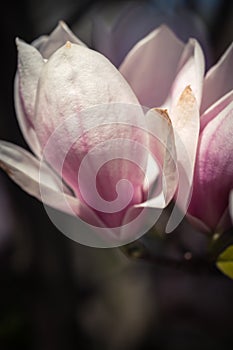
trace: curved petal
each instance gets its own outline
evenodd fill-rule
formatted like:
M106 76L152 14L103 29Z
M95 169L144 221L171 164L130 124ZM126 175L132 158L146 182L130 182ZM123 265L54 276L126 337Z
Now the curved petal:
M69 40L77 44L85 46L70 30L64 22L60 21L58 25L52 33L48 36L43 36L34 41L31 46L18 39L16 40L18 51L18 70L15 78L14 89L15 106L18 120L21 130L25 139L32 150L37 156L41 157L41 148L36 134L34 128L34 108L38 82L41 70L45 62L43 58L47 58L60 47L66 43Z
M19 94L19 84L18 73L15 78L14 85L14 96L15 108L18 122L22 133L24 138L31 149L36 156L41 157L41 147L36 134L34 128L31 124L27 118L23 108Z
M47 43L49 36L47 35L41 35L41 36L32 41L31 44L33 46L40 52L41 52L40 48Z
M117 129L113 129L112 123L117 121L115 112L111 108L112 103L138 104L137 98L133 93L128 84L114 66L103 56L92 50L73 44L68 44L55 52L48 61L44 67L41 77L37 97L36 131L41 143L44 147L52 134L57 129L56 145L50 153L51 159L48 161L56 167L58 160L54 155L58 155L59 159L66 156L64 152L70 151L69 156L66 160L63 175L68 184L73 188L77 190L77 169L82 159L91 148L101 142L112 138L117 135ZM92 128L97 121L98 131L87 135L83 135ZM110 124L105 127L106 131L101 130L101 123ZM109 112L105 109L101 115L103 106L110 107ZM75 144L71 150L71 138ZM96 108L88 112L89 108L96 106ZM58 130L57 127L63 123L63 127ZM120 111L120 115L124 114L126 111ZM132 133L131 128L129 128L129 133Z
M199 109L194 95L190 87L188 85L181 95L179 100L172 112L171 119L174 131L178 165L179 179L178 187L176 192L175 199L176 204L173 209L166 228L166 232L168 233L174 230L182 220L187 211L191 197L195 162L199 133L200 124Z
M184 90L179 99L177 105L173 108L171 116L172 125L175 132L175 137L177 157L178 162L182 165L183 169L186 170L190 186L192 185L193 175L196 155L199 133L200 128L200 124L199 109L193 92L189 85ZM192 142L189 142L191 138Z
M203 130L209 122L213 119L224 109L232 102L233 102L233 90L231 91L225 95L215 103L208 108L201 117L201 126L200 128L202 133Z
M102 105L112 103L127 103L138 104L137 98L133 93L130 87L118 71L105 57L98 53L85 47L67 42L68 43L55 52L44 66L42 71L38 88L36 107L36 126L37 130L41 136L42 143L45 143L50 133L54 131L58 124L82 110L98 105ZM48 133L44 140L42 133Z
M184 45L167 27L163 25L152 32L134 46L124 60L119 69L122 74L127 80L137 96L141 104L148 107L160 106L164 102L168 95L169 90L176 75L177 68Z
M44 58L47 59L58 49L62 46L68 41L82 46L86 46L80 39L75 36L75 35L63 21L59 21L59 22L57 26L52 32L49 36L44 36L38 39L31 44L36 47Z
M40 161L33 156L28 152L20 147L5 141L0 141L0 167L20 186L28 193L33 196L40 200L41 196L40 193L39 184L40 166L43 173L42 177L46 180L43 185L54 191L58 192L63 190L59 188L59 182L56 174L44 163L43 163L41 167ZM72 195L71 191L64 184L65 193Z
M18 72L15 77L14 90L15 105L17 117L21 130L25 139L32 150L35 154L39 156L41 152L39 143L36 134L34 130L34 109L38 82L41 71L44 64L43 58L37 50L32 46L27 44L21 40L17 39L16 43L18 48Z
M146 201L135 206L135 208L145 207L150 208L165 208L174 196L178 182L178 173L176 167L176 152L175 141L172 124L166 110L156 109L150 109L146 115L146 120L148 128L149 138L149 144L152 160L160 165L160 174L156 172L156 168L152 161L149 163L148 172L151 173L154 167L154 180L150 185L148 190L149 196ZM161 176L160 180L158 179L159 175Z
M114 158L130 157L129 152L131 148L128 144L129 139L133 141L140 139L137 132L134 132L135 120L130 122L130 125L123 126L113 126L113 123L124 124L131 113L129 105L138 103L136 97L127 83L113 65L103 56L92 50L73 44L67 43L67 45L56 51L47 62L41 75L37 97L36 130L42 145L47 147L46 158L49 162L61 175L74 190L77 196L84 198L90 207L94 207L97 211L108 212L105 207L108 200L108 209L113 211L113 202L110 207L109 201L114 202L114 197L116 193L116 184L122 179L129 180L133 185L134 193L131 201L140 203L142 195L141 187L143 175L138 167L132 167L132 162ZM118 223L124 213L116 214L122 210L118 209L103 216L108 225ZM88 154L87 167L84 171L84 180L81 184L77 177L81 164L86 164L83 160ZM95 186L96 180L89 177L97 176L99 163L105 164L108 160L108 164L100 169L97 182L99 195L91 186ZM127 200L127 189L125 189L122 200ZM125 208L120 199L117 203L121 203L120 207ZM51 147L48 152L47 141ZM139 159L144 158L143 154L139 155ZM64 167L58 166L64 162ZM115 140L118 136L122 140ZM114 107L117 103L122 105ZM138 104L137 108L142 112ZM95 151L96 157L92 156ZM115 159L114 161L105 157ZM115 153L119 151L121 155Z
M203 89L203 95L201 107L201 114L214 103L218 100L223 96L233 89L232 69L233 63L233 44L231 44L229 48L219 60L216 65L210 68L205 77Z
M143 197L144 170L146 165L148 151L146 147L147 143L147 136L141 126L144 120L140 106L136 106L121 104L106 104L102 106L98 106L79 112L78 116L65 120L55 131L49 139L44 149L44 157L54 166L56 170L70 185L74 189L77 196L88 204L92 209L97 211L102 220L110 227L119 225L124 214L125 208L133 203L138 203L142 201Z
M75 198L70 190L44 162L42 163L28 152L21 148L13 144L1 140L0 145L0 166L9 176L17 184L25 191L45 204L62 211L71 215L77 215L81 217L89 223L99 226L99 220L92 211L76 198Z
M194 39L190 39L188 43L185 46L181 56L177 69L177 74L173 83L167 101L163 104L169 107L169 111L176 105L180 97L186 86L190 86L196 99L198 106L200 106L202 94L203 81L205 65L204 60L204 56L201 48L198 42Z
M230 191L233 187L233 130L232 126L233 110L233 101L216 117L209 122L203 130L200 136L199 144L195 169L194 184L192 197L189 209L190 214L200 219L213 230L215 230L218 223L228 205L228 200ZM226 227L221 228L226 230Z

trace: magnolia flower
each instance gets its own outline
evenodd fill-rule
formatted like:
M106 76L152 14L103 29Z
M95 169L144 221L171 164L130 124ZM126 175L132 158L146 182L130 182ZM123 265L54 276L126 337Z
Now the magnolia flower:
M185 168L188 173L190 186L192 179L192 167L195 162L195 174L193 183L193 191L187 217L202 231L223 231L229 228L230 223L229 218L228 200L230 191L233 186L233 171L231 158L233 149L232 137L233 129L232 119L233 115L233 90L233 81L231 71L233 56L233 48L232 44L216 65L209 70L203 79L204 68L202 52L197 42L192 39L185 45L176 39L161 26L138 43L126 57L119 69L134 90L141 104L149 106L165 106L169 112L173 127L178 137L176 141L177 157L180 164ZM178 98L185 84L190 84L199 108L199 119L192 118L191 113L186 121L181 110L177 111L180 119L176 120L174 110ZM188 199L182 187L184 182L180 182L180 200L177 202L185 211ZM180 138L189 156L189 171L182 153L182 147L178 145ZM188 109L189 103L184 106L188 115ZM193 131L187 122L188 120L192 124Z
M211 109L208 115L208 107L232 89L231 81L228 76L223 86L212 87L212 80L224 79L231 57L231 49L217 69L213 79L213 70L208 73L205 79L203 93L204 60L202 51L197 41L191 38L187 44L182 43L166 26L159 27L135 45L125 58L118 70L102 55L86 47L67 27L63 22L50 35L42 37L29 45L18 39L17 44L19 53L18 70L15 81L15 101L17 116L22 131L34 155L14 145L1 141L0 146L0 156L1 166L15 182L32 195L53 207L78 216L92 225L100 227L107 227L104 238L116 241L111 235L111 230L116 227L121 227L135 219L142 208L151 208L155 216L157 208L163 209L174 197L184 212L187 208L193 182L194 168L199 139L200 121L200 107L202 112L201 125L203 131L205 122L209 124L213 114ZM121 231L121 245L140 236L136 223L129 231ZM214 106L215 115L231 101L230 93ZM195 172L194 197L198 184L197 176ZM156 158L156 162L150 161L149 152ZM201 219L199 215L190 209L191 214ZM93 172L96 177L93 186ZM230 130L228 123L225 132ZM100 170L99 163L104 166ZM146 218L142 216L140 223ZM162 190L158 191L159 183ZM157 161L158 167L153 166ZM70 204L65 205L64 200Z
M174 137L170 121L166 111L153 109L144 113L135 94L122 75L104 56L88 48L74 36L64 23L60 24L49 37L41 37L30 46L17 38L17 45L19 54L17 75L15 81L15 103L18 121L24 136L34 155L19 147L3 141L0 144L0 165L17 184L30 194L51 206L77 216L94 226L113 229L129 222L135 217L134 210L140 212L143 207L164 208L174 195L177 183L175 168L175 148ZM164 197L158 199L158 190L153 190L158 180L158 166L152 174L149 165L148 149L155 155L166 177L162 181L162 187L167 186ZM140 233L128 230L121 238L121 242L126 242ZM155 120L160 143L152 138L149 132L154 133ZM116 233L112 240L116 242ZM144 119L145 115L147 121L145 125ZM183 93L190 95L190 91ZM151 175L148 182L149 171Z

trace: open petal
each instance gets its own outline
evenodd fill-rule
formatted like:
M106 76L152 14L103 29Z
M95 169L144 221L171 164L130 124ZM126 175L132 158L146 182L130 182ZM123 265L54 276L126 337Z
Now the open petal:
M207 109L203 114L201 117L201 124L200 129L202 133L203 130L209 122L213 119L224 109L232 102L233 102L233 90L232 90L221 98Z
M67 45L58 50L51 57L45 65L41 76L37 98L36 129L40 139L41 144L45 146L48 140L55 130L61 133L56 142L56 148L50 155L59 154L58 158L64 156L64 149L70 150L71 146L70 141L74 136L76 144L72 149L73 155L69 162L65 162L65 168L68 166L64 175L67 182L73 186L77 186L77 169L74 165L78 166L81 160L91 147L102 139L112 138L113 130L112 123L117 121L115 112L111 109L108 114L105 108L103 115L101 115L101 108L115 103L138 104L137 99L130 87L115 67L102 55L94 51L79 45L67 43ZM91 137L82 136L97 122L98 132ZM101 124L110 123L106 131L101 130ZM92 108L96 106L92 113L88 113L88 109ZM63 123L63 127L58 130L57 127ZM127 106L125 111L120 111L127 113ZM87 110L86 116L83 111Z
M84 46L86 46L80 39L75 36L75 35L63 21L59 21L58 25L57 26L52 32L49 36L44 36L36 40L31 44L36 47L45 59L47 59L59 48L64 45L67 41Z
M200 127L200 123L199 110L196 99L192 90L188 85L184 90L180 97L176 106L172 109L171 119L173 127L175 134L175 138L177 155L177 159L181 166L186 171L190 186L192 185L193 176L198 140Z
M150 107L158 106L162 105L166 98L176 74L177 68L184 45L167 27L163 25L149 34L149 35L136 44L126 57L119 69L122 74L127 80L137 96L140 102L143 106Z
M45 207L47 213L54 224L66 235L75 241L82 243L89 246L98 247L112 247L129 242L125 241L121 242L120 238L115 231L108 228L102 220L98 217L94 211L74 196L70 190L44 162L42 163L28 152L17 146L7 142L0 141L0 168L4 170L12 180L18 184L22 189L39 200L45 205L59 210L60 212L51 211L48 207ZM136 236L132 234L132 239Z
M44 62L42 57L38 51L32 46L27 44L21 40L17 39L18 55L18 71L15 78L14 92L16 113L18 121L24 137L27 142L32 150L36 155L40 155L40 146L36 134L34 130L34 111L37 88L39 78Z
M204 62L204 56L201 47L195 39L190 39L188 43L185 46L181 56L177 69L177 74L173 83L167 101L163 104L170 109L169 111L176 106L179 99L186 86L190 86L197 102L198 106L200 106L202 94L203 81L205 65Z
M162 208L166 207L173 197L177 188L178 180L178 174L176 166L176 150L175 141L172 124L166 110L152 109L146 113L146 120L148 128L149 140L149 147L151 155L151 161L147 172L151 174L154 168L154 182L150 183L149 180L149 187L148 191L149 195L146 201L135 206L135 208L145 207L150 208ZM157 163L160 169L160 175L157 171L156 165Z
M58 124L82 110L95 106L112 103L128 103L138 104L137 99L130 87L115 67L102 55L94 51L76 44L72 44L68 43L56 51L50 58L43 68L38 87L36 113L36 121L38 132L45 124L47 129L51 128L50 132L54 131Z
M189 209L190 214L200 219L213 230L215 230L218 223L228 205L229 194L233 186L233 130L232 126L233 110L233 102L206 125L201 134L199 144L195 169L194 184L192 197ZM222 227L222 229L226 229L228 227Z
M33 126L32 125L27 118L27 116L23 108L23 104L21 103L21 99L19 93L19 82L18 73L15 78L14 87L14 99L17 118L18 122L24 138L28 144L29 146L36 156L41 157L41 147L37 136Z
M59 182L56 174L44 163L40 163L40 161L25 150L15 145L1 140L0 145L0 165L3 170L21 187L28 193L33 196L40 200L41 198L39 180L40 182L40 175L40 171L44 173L41 176L45 181L41 185L46 187L52 191L59 192L62 190L59 186ZM71 191L64 184L65 193L72 195Z
M40 49L45 43L47 43L49 36L47 35L41 35L41 36L32 41L31 44L33 46L40 52L41 52Z
M171 115L171 119L174 131L177 156L177 161L179 177L179 181L175 199L175 205L169 219L166 229L166 233L172 232L179 224L182 220L188 208L192 191L194 168L200 126L199 109L194 94L189 86L184 90L179 99L177 105L173 109Z
M78 215L91 224L99 226L100 221L91 210L82 203L76 198L75 198L70 190L44 162L41 162L30 154L30 153L15 145L1 140L0 145L0 166L8 175L16 183L25 191L45 204L62 211L71 215Z
M233 89L232 69L233 63L233 43L231 45L225 53L220 59L217 64L210 68L210 69L207 73L204 81L203 94L202 102L201 107L201 114L214 103L222 97Z

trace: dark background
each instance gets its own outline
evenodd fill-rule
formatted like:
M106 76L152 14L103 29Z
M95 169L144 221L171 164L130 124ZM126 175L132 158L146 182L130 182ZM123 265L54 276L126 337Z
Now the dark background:
M233 311L233 283L215 269L209 270L188 271L141 262L132 261L125 257L116 249L96 249L82 246L68 239L53 226L43 208L42 204L22 191L1 171L0 176L0 343L0 349L66 350L81 349L123 350L152 349L164 350L177 349L233 349L232 333L233 329L232 317ZM58 19L63 19L71 26L78 28L78 24L88 19L88 13L96 1L52 0L48 1L8 0L4 5L0 21L1 51L0 138L28 148L22 136L15 117L13 97L13 84L17 60L14 38L18 36L29 42L42 34L48 33L56 26ZM180 4L176 8L173 1L154 1L154 6L160 11L169 11L169 5L175 11L181 8L189 9L202 20L206 29L209 50L207 62L215 62L233 40L233 1L176 1Z

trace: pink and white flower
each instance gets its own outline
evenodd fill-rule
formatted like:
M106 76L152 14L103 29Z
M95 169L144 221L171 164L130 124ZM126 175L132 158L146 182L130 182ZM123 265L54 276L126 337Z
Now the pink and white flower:
M215 66L210 69L205 76L201 109L201 118L199 142L196 159L195 172L192 197L189 209L190 214L204 223L211 232L222 232L228 229L232 226L229 215L229 197L230 193L233 188L233 77L231 72L231 68L233 63L233 45L231 45Z
M15 81L15 101L17 116L23 134L34 155L16 146L4 141L0 142L0 164L10 177L26 191L41 200L41 194L46 193L46 204L61 210L68 211L64 205L64 196L71 208L71 212L93 225L110 228L123 226L127 219L134 217L133 212L141 208L162 209L175 197L184 212L187 208L194 176L194 190L189 210L190 214L201 220L213 230L213 224L209 218L217 215L210 204L202 216L195 205L199 199L209 201L215 199L221 188L219 177L225 175L223 190L229 196L232 174L231 162L226 160L231 158L232 143L223 150L223 140L230 141L232 107L232 81L228 75L232 54L232 47L217 66L208 72L204 80L204 59L202 51L197 41L191 38L187 44L182 43L166 26L159 27L135 45L125 58L118 70L102 55L86 47L67 27L63 22L50 35L39 38L31 46L17 39L19 56L18 69ZM106 163L104 168L100 170L96 179L97 190L105 202L114 203L116 195L116 186L122 178L131 184L131 196L124 209L113 212L98 209L98 200L94 200L94 207L88 204L89 199L93 202L90 180L91 169L96 170L97 159L105 160L107 155L112 154L115 161ZM159 196L154 188L158 181L158 173L151 174L149 152L154 155L162 171L162 191ZM85 157L98 147L97 158L89 158L89 172L86 168L86 178L83 182L77 181L77 174ZM124 123L121 112L113 106L127 106ZM129 195L129 187L124 182L122 201ZM122 243L138 238L138 234L131 232ZM228 205L222 196L220 215ZM134 120L130 112L131 108L137 108L138 115ZM205 159L210 159L207 171L203 167ZM209 142L213 142L213 154L208 150ZM129 157L136 158L139 164L132 164ZM81 131L81 137L74 142L74 136ZM204 185L208 192L209 198L204 198ZM214 142L212 135L216 135L216 129L220 131ZM107 106L103 117L101 113L103 106ZM105 148L100 147L104 144L115 145ZM142 147L148 149L146 154L141 151ZM146 114L140 106L147 107ZM220 149L224 153L218 159ZM178 182L176 163L180 178ZM218 184L216 191L211 188ZM217 85L222 80L225 84ZM55 133L56 138L50 143ZM132 143L140 148L132 147ZM46 162L42 161L44 155Z

